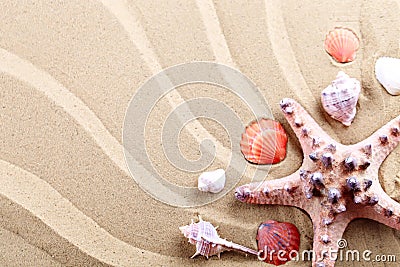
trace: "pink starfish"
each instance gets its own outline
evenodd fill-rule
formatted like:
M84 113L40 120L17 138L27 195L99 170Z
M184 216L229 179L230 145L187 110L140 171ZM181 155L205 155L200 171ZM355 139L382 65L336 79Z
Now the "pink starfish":
M314 230L313 250L315 254L312 266L317 267L333 267L335 263L334 258L329 256L329 251L334 251L338 249L338 243L351 220L358 218L369 218L396 229L400 230L400 205L386 194L379 183L378 172L380 165L400 141L400 116L394 119L363 141L353 145L345 146L335 141L325 132L318 125L299 103L291 99L286 98L281 101L281 108L299 140L304 154L304 158L301 168L294 173L284 178L258 183L252 183L238 187L235 194L236 198L241 201L254 204L269 204L295 206L306 211L312 219Z

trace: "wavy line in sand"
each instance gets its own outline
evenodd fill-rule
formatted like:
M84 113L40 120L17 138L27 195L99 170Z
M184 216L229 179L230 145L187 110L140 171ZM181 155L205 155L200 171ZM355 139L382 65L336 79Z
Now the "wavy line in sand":
M99 0L118 21L122 26L127 33L130 39L134 44L141 54L142 58L150 69L153 74L160 72L162 69L153 50L150 42L147 38L144 30L141 26L139 20L130 13L127 5L125 5L125 1L117 0Z
M29 62L15 55L4 49L0 48L0 71L7 73L29 84L52 100L57 105L61 107L70 115L82 126L102 149L109 158L122 170L128 175L130 175L129 171L126 167L123 152L123 147L110 133L95 114L86 104L73 94L60 83L45 71L39 69ZM150 58L155 54L144 45L140 51L145 59ZM151 68L155 71L162 68L156 62ZM220 158L225 160L228 158L223 154L219 154ZM214 137L209 139L214 139L214 144L217 143ZM126 16L132 18L129 12ZM230 153L227 149L225 155ZM148 65L152 60L147 60ZM139 44L143 44L141 41Z
M280 1L269 0L265 0L266 17L268 34L273 52L276 58L285 78L290 86L291 91L295 94L298 99L312 99L316 101L315 97L312 94L302 74L292 48L283 18Z
M225 64L234 68L239 69L235 63L232 56L224 34L216 11L215 6L212 0L196 0L196 4L199 9L200 14L205 28L208 40L209 41L216 60L217 62ZM247 175L250 177L256 177L256 169L252 168L247 168Z
M0 160L0 193L12 201L16 203L32 213L61 236L85 253L105 263L117 266L134 266L138 260L138 256L142 257L145 256L149 259L156 256L166 261L177 259L172 257L164 256L134 247L116 238L102 228L93 220L84 214L46 182L35 175L28 172L6 161Z
M119 142L115 139L102 123L98 117L78 98L50 75L34 66L33 64L20 58L4 49L0 48L0 71L7 73L29 84L55 102L55 104L61 107L77 121L92 137L110 159L122 170L127 174L129 173L126 167L122 151L122 147Z
M231 66L235 66L235 64L232 57L225 37L223 33L215 8L214 4L212 0L196 0L197 7L199 8L200 14L202 18L203 23L206 29L206 33L209 41L211 45L214 55L217 61Z
M141 54L143 59L154 75L163 69L159 62L152 46L146 35L145 31L136 17L129 12L129 8L124 1L118 0L99 0L119 22L128 34L129 38ZM231 151L226 148L212 135L203 127L199 121L195 120L190 125L186 125L186 128L199 143L204 140L208 139L214 143L216 147L216 151L220 151L216 156L221 162L225 163L229 162ZM167 99L173 109L176 108L185 102L181 95L175 90L169 92Z
M11 231L6 228L0 227L0 236L2 240L8 241L0 243L0 251L3 253L0 257L0 266L5 266L24 266L41 266L62 267L64 266L53 257L44 249L36 246L32 244L17 233ZM0 197L4 200L6 198Z
M36 176L0 159L0 193L31 212L64 238L86 253L106 263L121 266L133 266L135 257L147 253L149 258L160 255L136 248L114 237L75 207L47 183ZM37 68L31 63L22 59L6 50L0 48L0 71L15 77L29 84L60 106L80 124L92 137L113 162L129 176L129 172L126 167L121 145L108 131L98 118L83 102L47 73ZM171 257L161 256L170 259Z

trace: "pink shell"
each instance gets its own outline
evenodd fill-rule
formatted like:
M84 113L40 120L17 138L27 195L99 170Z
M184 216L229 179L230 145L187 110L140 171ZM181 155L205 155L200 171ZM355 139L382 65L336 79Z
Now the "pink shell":
M232 242L226 240L219 237L215 227L210 223L202 220L199 215L199 222L195 223L192 219L192 223L188 225L180 227L179 228L183 234L188 239L190 244L196 245L196 251L192 258L196 257L198 255L202 255L207 258L210 256L216 255L219 257L221 252L229 250L233 250L250 254L257 255L258 252L254 250Z
M321 96L321 100L324 110L333 118L341 122L346 126L350 126L356 114L356 107L358 100L361 88L360 83L357 79L348 77L348 75L341 71L340 70L335 80L327 87L322 91Z
M287 135L283 127L279 122L269 119L263 118L257 121L253 121L250 125L246 127L245 133L242 134L242 139L240 144L242 153L247 160L253 163L260 164L273 164L282 161L286 155Z
M189 239L189 243L196 245L196 253L192 257L192 258L198 255L202 255L208 258L210 256L214 255L218 255L225 250L222 246L218 244L220 240L220 238L215 228L211 223L201 220L197 223L192 222L190 225L180 227L181 232L183 233L185 237Z
M359 48L359 40L356 34L351 30L347 28L335 28L334 30L330 31L327 35L325 40L324 45L326 52L334 58L337 62L344 63L350 62L354 60L356 56L356 52Z
M269 220L259 225L256 239L259 251L262 251L260 257L265 262L276 265L281 265L291 260L291 257L295 257L297 255L294 251L298 252L300 244L300 235L298 230L296 226L290 223L286 222L280 222Z

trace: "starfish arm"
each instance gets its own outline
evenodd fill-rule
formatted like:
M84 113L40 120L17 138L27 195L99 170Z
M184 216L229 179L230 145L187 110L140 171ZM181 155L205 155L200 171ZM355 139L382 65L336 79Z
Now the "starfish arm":
M298 138L304 153L305 158L317 148L323 146L336 145L336 141L331 138L316 122L299 103L294 100L289 98L284 98L280 103L280 105L285 117Z
M396 148L400 141L400 115L382 127L374 133L368 138L354 146L364 151L371 159L371 167L378 170L382 163L391 152Z
M377 204L373 206L368 206L363 209L358 209L359 212L358 217L362 217L371 219L377 221L390 227L395 229L400 230L400 204L388 196L379 185L373 190L375 195L379 197Z
M261 182L257 182L248 184L241 186L236 189L235 196L239 201L247 203L256 204L265 204L282 205L293 206L301 208L305 208L303 206L304 195L302 191L301 182L299 176L299 171L298 171L286 177L278 179Z
M345 247L346 241L342 239L343 234L351 219L344 214L339 214L335 221L332 224L326 225L322 216L315 212L315 217L312 217L314 230L313 247L313 253L314 253L312 261L313 261L312 266L315 267L334 267L337 255L339 249Z

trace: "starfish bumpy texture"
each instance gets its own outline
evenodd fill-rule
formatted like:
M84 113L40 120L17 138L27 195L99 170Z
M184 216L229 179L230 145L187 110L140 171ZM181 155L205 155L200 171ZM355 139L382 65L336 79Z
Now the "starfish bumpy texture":
M302 166L294 173L284 178L256 183L251 183L238 187L235 194L236 198L243 202L255 204L268 204L294 206L306 211L311 217L314 230L313 250L315 254L312 266L317 267L331 267L335 266L335 260L325 252L334 251L339 248L337 241L341 239L346 227L355 218L366 218L374 220L396 229L400 230L400 204L389 197L384 191L379 183L378 172L380 166L385 159L400 142L400 115L378 130L368 138L356 144L346 146L335 141L325 132L321 128L299 103L291 99L282 99L280 104L285 116L300 142L304 156Z

